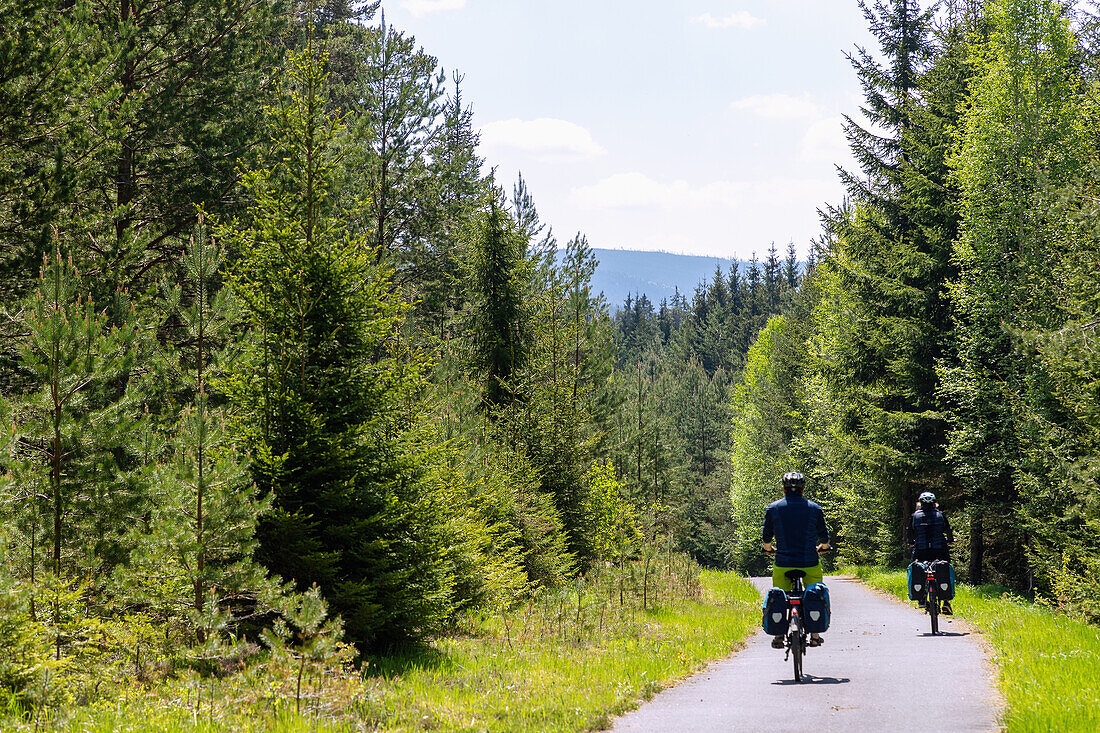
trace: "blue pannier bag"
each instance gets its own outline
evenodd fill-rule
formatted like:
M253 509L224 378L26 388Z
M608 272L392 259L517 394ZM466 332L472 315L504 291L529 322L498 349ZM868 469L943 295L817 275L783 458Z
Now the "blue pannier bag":
M765 632L770 635L781 635L786 633L788 628L788 616L787 612L788 606L786 594L781 588L772 587L765 598L762 608L762 626Z
M936 592L937 597L941 600L952 600L955 595L955 580L953 566L947 561L940 560L933 563L933 569L935 574L937 587Z
M913 601L924 602L927 593L926 582L926 573L923 565L915 561L908 566L907 577L909 599Z
M828 629L830 621L830 604L828 590L825 584L820 582L813 584L806 588L803 596L802 607L803 624L809 633L822 633Z

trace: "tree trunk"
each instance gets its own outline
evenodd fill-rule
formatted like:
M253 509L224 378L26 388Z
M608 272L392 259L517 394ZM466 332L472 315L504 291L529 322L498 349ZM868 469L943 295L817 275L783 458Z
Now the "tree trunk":
M638 368L637 416L638 420L637 459L636 471L637 473L637 485L640 491L644 487L642 473L643 433L642 390L642 366L639 361Z
M132 130L125 129L122 136L120 152L116 160L116 206L121 208L130 204L134 198L134 176L135 154ZM119 108L135 87L135 63L132 56L134 49L132 39L128 44L120 80L121 93ZM128 214L117 217L116 222L116 240L121 242L132 221L132 217ZM123 25L127 24L133 13L132 0L121 0L119 8L119 16Z
M906 483L899 498L899 505L898 503L900 536L903 556L907 553L910 536L910 527L911 509L914 505L913 495L914 491L912 484Z
M54 393L54 406L51 466L51 484L53 503L53 569L55 575L60 576L62 520L61 471L61 437L60 433L61 411L62 407L60 401L59 386L56 381L51 386Z
M29 614L32 621L37 622L35 599L35 576L37 557L36 559L37 519L37 489L35 495L32 499L32 519L30 529L31 534L30 539L30 582L31 590L29 602Z
M581 311L579 284L580 277L579 266L575 264L573 274L573 290L575 311L574 318L574 367L572 397L571 407L575 412L578 395L580 376L580 369Z

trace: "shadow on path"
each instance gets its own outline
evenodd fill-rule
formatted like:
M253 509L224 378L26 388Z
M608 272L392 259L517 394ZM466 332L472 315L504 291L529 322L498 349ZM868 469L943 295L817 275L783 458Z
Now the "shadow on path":
M970 632L947 632L941 631L935 636L950 637L957 637L968 636ZM925 632L917 635L925 638L934 636L929 632Z
M850 682L850 678L821 677L817 677L813 675L803 673L801 682L797 682L789 679L776 681L771 684L776 685L785 686L790 685L825 684L845 684Z

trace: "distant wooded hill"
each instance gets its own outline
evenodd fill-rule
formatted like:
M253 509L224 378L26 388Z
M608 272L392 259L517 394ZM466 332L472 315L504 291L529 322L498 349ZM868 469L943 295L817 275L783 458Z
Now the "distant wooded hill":
M628 294L644 293L656 307L665 298L671 300L677 287L689 300L695 288L701 281L712 279L718 265L727 273L734 259L719 257L675 254L663 252L602 249L592 249L599 263L592 280L592 290L603 292L612 311L622 307Z

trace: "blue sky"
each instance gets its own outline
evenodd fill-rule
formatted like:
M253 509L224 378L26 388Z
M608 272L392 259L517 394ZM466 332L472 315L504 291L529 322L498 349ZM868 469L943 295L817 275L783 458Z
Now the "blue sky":
M857 80L843 53L858 44L874 47L855 0L693 0L672 3L638 0L384 0L387 21L412 34L446 69L464 73L463 94L482 136L481 152L509 189L521 170L542 216L562 240L581 230L595 247L655 250L741 258L793 240L802 255L819 229L817 208L842 196L834 164L851 165L840 126L840 114L857 115L860 98Z

